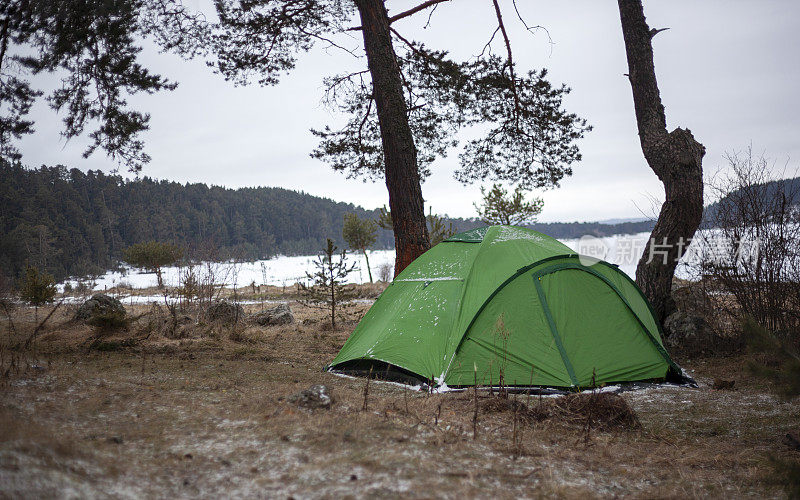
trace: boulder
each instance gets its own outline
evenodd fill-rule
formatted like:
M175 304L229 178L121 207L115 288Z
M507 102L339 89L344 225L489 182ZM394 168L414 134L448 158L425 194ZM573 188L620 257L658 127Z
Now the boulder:
M207 310L207 317L209 321L225 324L233 324L239 321L245 317L244 311L241 305L226 300L223 300L212 303Z
M671 346L684 347L698 343L706 336L708 326L706 321L703 317L687 312L678 310L669 315L664 322L664 332L666 339L666 343Z
M126 311L122 303L117 299L105 294L95 294L84 302L75 313L74 320L83 321L89 323L108 321L113 320L123 322L126 317Z
M290 397L289 402L293 403L303 408L312 409L318 409L320 408L329 409L335 401L329 388L325 385L314 385L308 389L300 392Z
M278 325L290 324L295 322L295 318L288 303L282 303L277 306L252 315L251 321L261 326Z

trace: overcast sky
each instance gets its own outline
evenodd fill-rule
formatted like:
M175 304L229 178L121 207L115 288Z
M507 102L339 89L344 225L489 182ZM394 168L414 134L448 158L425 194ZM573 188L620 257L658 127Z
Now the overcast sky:
M231 187L280 186L372 208L389 203L384 184L347 179L308 155L317 142L308 129L341 120L321 104L323 76L366 64L338 50L319 47L300 57L297 68L275 87L233 87L198 61L185 62L147 46L142 58L148 67L181 84L176 91L130 99L135 106L151 113L151 129L144 136L152 162L145 167L144 175L183 182L203 182ZM800 29L800 3L795 0L773 1L645 0L645 11L650 27L670 27L654 38L656 70L670 130L678 126L689 128L707 148L704 165L707 175L724 165L723 154L751 145L783 165L797 168L800 155ZM558 189L539 193L546 201L541 221L587 221L641 216L640 208L650 214L652 197L663 198L663 188L644 162L638 141L623 43L616 1L565 1L516 0L528 23L547 27L552 44L543 31L530 36L516 19L510 0L500 0L520 70L547 67L553 84L564 83L573 89L566 101L567 109L587 119L594 128L580 143L583 159ZM427 29L422 29L428 16L424 14L396 22L395 26L405 37L419 39L434 48L449 49L456 59L478 54L496 26L490 0L453 0L438 6ZM41 103L34 110L37 133L21 141L24 162L32 166L61 164L82 169L112 170L114 164L100 153L83 160L85 141L60 139L60 118ZM475 216L473 202L479 200L479 185L464 187L452 178L458 155L454 153L433 165L433 174L423 185L423 196L435 212L464 217ZM419 1L387 0L390 15L414 6ZM344 41L356 48L361 41L356 34Z

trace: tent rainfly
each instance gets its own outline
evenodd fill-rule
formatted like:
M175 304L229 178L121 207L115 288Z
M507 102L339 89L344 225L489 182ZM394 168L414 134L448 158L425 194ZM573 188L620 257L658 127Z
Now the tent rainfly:
M357 326L327 370L349 374L373 374L400 381L454 387L478 385L535 386L576 389L616 382L655 380L681 380L681 371L663 347L659 326L645 297L632 280L615 266L599 260L588 263L561 242L538 232L514 226L489 226L460 233L433 247L401 272L379 298Z

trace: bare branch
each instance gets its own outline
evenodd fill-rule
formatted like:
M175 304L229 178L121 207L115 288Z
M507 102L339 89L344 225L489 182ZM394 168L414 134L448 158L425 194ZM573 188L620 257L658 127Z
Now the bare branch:
M538 30L543 30L546 34L548 38L548 43L550 44L551 54L552 56L552 48L554 43L550 34L546 27L541 25L529 26L521 14L518 8L517 0L512 0L512 4L514 8L518 18L528 32L533 33Z
M657 34L663 31L670 29L668 26L667 28L663 28L659 29L654 28L650 29L650 37L651 39Z
M502 17L499 5L497 0L492 0L494 5L499 28L503 36L507 51L507 64L509 69L515 108L515 122L519 119L520 111L520 102L516 82L512 52L510 42Z
M427 55L418 49L413 43L401 35L394 28L390 27L390 31L401 40L404 44L408 46L410 50L419 55L424 57Z
M363 144L362 135L363 129L367 122L369 118L372 107L375 98L370 98L369 100L367 109L364 116L359 125L357 134L358 140L357 138L359 148L361 149Z
M344 75L340 75L330 78L325 79L324 83L325 83L324 97L321 102L325 105L328 106L335 102L337 98L337 93L342 85L346 83L352 84L353 77L361 77L362 81L360 85L364 86L363 79L363 75L369 73L368 69L358 71Z
M32 334L28 337L24 343L24 348L28 348L37 335L44 326L45 324L56 311L62 304L66 298L62 298L55 306L45 318L36 326Z
M480 58L484 56L485 55L487 51L491 54L491 45L498 32L500 31L500 27L498 26L494 31L492 35L488 41L483 48L481 52L477 57Z
M430 25L431 20L434 13L438 7L438 4L437 4L433 6L433 7L430 11L425 25L422 29L427 29Z
M360 57L354 51L336 43L332 40L328 38L318 34L309 32L299 27L298 26L298 31L311 37L325 42L329 44L329 47L326 47L326 49L332 47L337 48L348 53L354 57Z
M451 0L427 0L421 4L400 13L396 15L389 17L390 24L396 21L412 15L418 12L427 8L435 6L440 3L446 2ZM362 26L357 26L346 29L346 31L357 31L362 29Z
M390 24L396 21L412 15L416 13L429 7L436 6L437 4L445 2L450 0L429 0L417 6L393 16L389 18Z
M0 299L0 305L3 309L7 317L11 331L16 337L17 331L11 314L11 310L9 309L7 301Z

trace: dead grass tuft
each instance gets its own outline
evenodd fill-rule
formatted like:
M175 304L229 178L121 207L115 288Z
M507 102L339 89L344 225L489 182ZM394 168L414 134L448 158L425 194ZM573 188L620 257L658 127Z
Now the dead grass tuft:
M634 430L641 429L641 424L635 412L620 395L609 393L595 393L591 394L572 394L557 398L538 399L532 402L522 399L502 397L489 397L479 403L481 415L506 414L516 418L520 423L531 424L547 421L557 424L603 431L620 430Z
M507 413L512 414L516 413L517 419L521 422L528 424L545 421L553 415L549 404L533 404L529 405L520 400L497 397L492 397L480 403L480 412L484 414Z
M642 427L637 415L624 398L617 394L609 393L593 393L591 394L573 394L551 400L550 405L553 415L565 421L581 425L587 425L593 428L606 431L619 429L636 430Z

